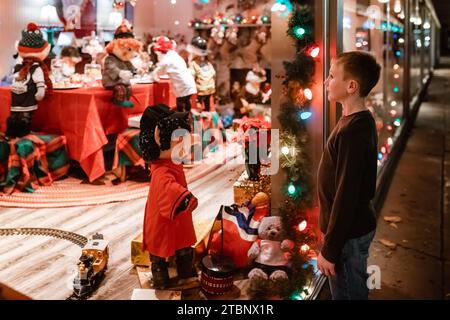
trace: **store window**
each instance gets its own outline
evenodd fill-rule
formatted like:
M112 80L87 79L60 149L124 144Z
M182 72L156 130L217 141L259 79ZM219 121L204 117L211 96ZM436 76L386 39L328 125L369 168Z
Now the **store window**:
M419 5L418 0L414 0L412 3L411 12L410 22L411 34L411 58L410 81L410 98L413 99L419 93L422 84L421 65L422 34L422 19L420 15Z
M366 102L368 107L372 112L375 118L378 132L378 161L379 169L383 166L395 142L398 130L403 120L403 107L402 103L403 89L403 74L405 40L404 36L405 30L404 18L405 20L404 4L403 0L388 1L384 0L350 0L344 2L343 17L343 52L358 50L371 52L382 67L380 80L370 94Z
M423 39L424 61L424 78L430 74L431 62L431 38L432 22L431 15L428 9L424 5L423 10L423 26L422 24L423 30Z

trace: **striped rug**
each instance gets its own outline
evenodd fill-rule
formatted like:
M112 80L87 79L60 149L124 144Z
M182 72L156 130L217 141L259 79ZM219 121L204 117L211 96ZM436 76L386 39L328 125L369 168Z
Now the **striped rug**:
M147 197L149 184L148 182L140 182L129 180L116 185L112 184L111 181L116 178L112 173L105 175L104 179L105 185L95 185L84 183L79 179L72 177L65 178L54 182L51 186L42 186L33 193L16 192L11 195L0 194L0 207L19 208L54 208L96 205L133 200ZM231 143L225 148L211 155L200 163L185 169L186 178L188 183L195 181L215 170L226 162L234 159L242 152L240 146L236 143Z

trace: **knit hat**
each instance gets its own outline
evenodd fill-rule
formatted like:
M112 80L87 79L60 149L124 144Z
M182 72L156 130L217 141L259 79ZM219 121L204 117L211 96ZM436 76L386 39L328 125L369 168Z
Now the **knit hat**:
M169 50L173 50L174 48L174 42L167 37L165 36L160 36L155 39L154 38L154 43L152 44L154 51L163 53L164 54L168 52Z
M115 32L114 39L129 38L134 38L134 33L133 35L131 24L125 19L124 19L121 24L116 30Z
M35 23L30 23L27 25L27 29L22 31L22 38L18 45L18 51L21 53L38 53L43 51L49 46L48 42L43 39L42 33L38 27Z
M207 41L203 38L199 36L197 36L192 39L191 43L187 47L188 52L192 53L199 56L206 56L208 55L207 46Z

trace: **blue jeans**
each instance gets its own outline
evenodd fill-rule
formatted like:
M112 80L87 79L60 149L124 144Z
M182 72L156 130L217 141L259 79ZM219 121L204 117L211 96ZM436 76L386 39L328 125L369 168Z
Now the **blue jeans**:
M330 288L333 300L367 300L369 291L367 284L368 275L367 272L367 261L369 254L369 248L375 234L375 230L361 237L348 240L345 244L339 261L335 265L335 269L336 275L329 277Z

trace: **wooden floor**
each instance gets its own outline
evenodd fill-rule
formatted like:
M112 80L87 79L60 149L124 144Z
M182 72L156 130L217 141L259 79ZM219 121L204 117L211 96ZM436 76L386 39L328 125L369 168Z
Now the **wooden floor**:
M78 233L85 236L90 236L96 232L103 233L110 246L110 257L107 274L100 287L90 299L130 299L133 289L140 287L137 275L130 261L130 241L141 232L146 199L88 207L77 207L62 209L12 209L0 208L0 228L23 227L38 227L55 228ZM36 236L10 236L0 238L0 281L36 299L64 299L72 294L72 280L74 276L75 267L81 252L79 247L63 240ZM237 158L189 185L190 189L199 200L199 206L194 215L197 236L204 234L216 216L221 204L233 204L233 184L244 170L242 159Z

